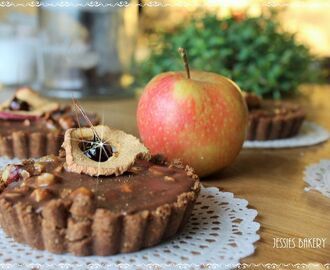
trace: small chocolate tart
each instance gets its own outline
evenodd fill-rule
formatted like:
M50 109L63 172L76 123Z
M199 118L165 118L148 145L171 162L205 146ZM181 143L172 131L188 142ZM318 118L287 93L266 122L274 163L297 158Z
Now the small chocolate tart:
M28 88L22 88L17 90L14 97L0 105L0 156L5 156L11 158L15 157L23 159L26 158L36 158L52 154L57 154L63 141L65 130L71 128L78 127L78 121L80 126L90 126L81 115L76 120L76 115L70 106L60 108L58 103L48 101L41 97L35 92ZM99 124L99 119L96 114L87 114L93 124Z
M158 157L154 157L149 160L137 159L121 176L93 176L68 171L66 167L65 158L49 156L37 162L30 160L26 161L19 165L8 165L2 173L2 192L0 196L0 223L4 231L18 242L27 244L36 249L45 249L54 253L62 253L69 252L79 256L92 255L109 255L119 253L131 252L155 245L177 233L186 223L190 215L199 192L200 186L198 178L188 166L183 166L180 162L168 163Z
M280 139L292 137L298 134L304 120L305 120L306 114L301 106L289 102L264 100L253 94L249 93L244 93L249 112L249 117L247 133L247 140L253 141L256 140L260 141Z

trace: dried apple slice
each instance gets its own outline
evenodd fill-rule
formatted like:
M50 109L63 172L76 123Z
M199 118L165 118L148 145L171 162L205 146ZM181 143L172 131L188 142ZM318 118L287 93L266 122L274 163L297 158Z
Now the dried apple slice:
M86 128L70 129L66 131L63 145L66 155L66 168L68 171L87 174L91 176L112 175L119 175L127 171L137 158L150 159L150 155L148 149L135 137L120 130L113 129L107 126L100 125L92 128Z
M46 113L50 113L59 109L59 104L55 102L51 102L44 98L43 98L37 93L29 88L24 87L17 90L15 94L14 98L6 101L0 105L0 118L5 119L19 120L22 119L32 119L37 118L41 116Z

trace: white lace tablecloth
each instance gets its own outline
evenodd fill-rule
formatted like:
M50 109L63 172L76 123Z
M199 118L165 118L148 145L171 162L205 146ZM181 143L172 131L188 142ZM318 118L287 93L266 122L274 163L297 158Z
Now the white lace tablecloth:
M304 180L309 186L305 188L305 191L314 190L315 190L330 198L330 160L321 160L319 163L310 165L305 169L304 176Z
M55 255L45 251L34 250L27 246L17 243L7 236L0 230L0 269L30 269L34 267L44 269L168 269L200 269L208 265L214 269L230 269L236 266L241 259L254 253L255 249L254 243L259 239L258 231L261 225L253 220L257 217L257 211L248 208L248 202L243 199L235 198L232 193L220 191L216 188L202 188L191 218L184 231L174 238L158 246L133 253L104 257L95 256L83 257L77 257L70 255Z
M262 141L245 141L242 148L290 148L308 146L315 145L327 141L329 138L329 132L325 129L314 123L313 122L305 121L302 126L300 132L297 136L285 139L272 140Z

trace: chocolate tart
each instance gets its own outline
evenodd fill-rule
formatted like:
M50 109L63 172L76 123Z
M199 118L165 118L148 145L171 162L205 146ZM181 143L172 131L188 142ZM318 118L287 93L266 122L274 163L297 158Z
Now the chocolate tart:
M249 112L249 116L247 134L247 140L253 141L256 140L260 141L280 139L292 137L298 134L304 120L307 115L301 106L289 102L264 100L253 94L249 93L244 93Z
M191 213L200 189L198 177L189 166L184 166L178 161L169 163L159 156L150 157L136 153L134 163L129 165L124 173L118 176L112 175L93 176L83 173L72 172L66 162L68 154L63 152L61 157L50 156L43 158L38 161L28 160L19 165L8 165L2 173L2 191L0 195L0 224L6 234L12 237L18 242L27 244L36 249L47 250L54 253L62 253L69 252L78 256L95 255L103 256L134 251L153 246L174 235L184 227ZM78 150L74 148L73 154Z
M22 159L29 158L35 158L51 154L57 154L64 139L64 131L69 128L78 127L78 120L81 126L88 126L88 124L82 116L79 116L77 121L76 115L70 106L60 108L58 103L48 101L39 96L37 93L28 88L22 88L17 90L16 94L11 100L7 101L0 105L0 156L5 156L11 158L17 157ZM99 119L96 114L89 114L89 118L93 124L99 124Z

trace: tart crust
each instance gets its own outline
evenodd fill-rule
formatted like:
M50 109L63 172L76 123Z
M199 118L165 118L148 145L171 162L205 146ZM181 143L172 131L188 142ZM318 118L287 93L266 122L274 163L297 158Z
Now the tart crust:
M247 134L246 139L252 141L256 140L260 141L280 139L292 137L298 134L306 115L305 111L298 105L288 102L266 101L251 93L246 93L244 95L249 111Z
M131 213L114 213L107 209L93 207L93 198L86 196L77 196L71 201L62 198L50 199L41 211L26 202L11 200L7 196L13 193L3 193L0 197L0 224L6 234L12 237L18 242L27 244L36 249L44 249L57 254L68 252L78 256L96 255L105 256L120 253L134 252L144 248L153 246L177 233L187 222L191 213L200 190L200 185L198 177L189 166L184 167L179 161L169 165L178 168L184 168L186 174L195 181L188 191L180 194L175 202L161 205L154 210L143 210Z
M20 131L14 131L9 135L5 136L0 134L0 155L9 157L7 158L12 158L16 157L22 159L31 158L35 158L40 157L46 155L57 154L60 148L63 141L64 132L47 132L49 133L35 132L31 133Z

